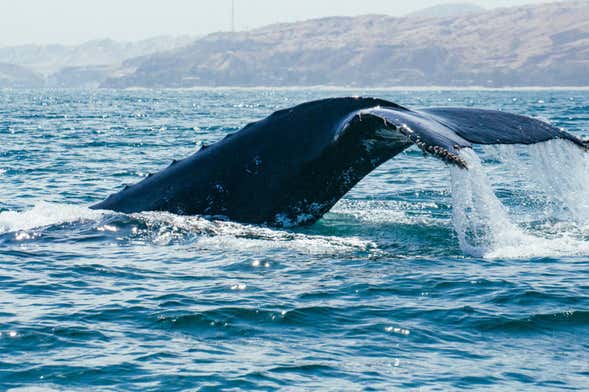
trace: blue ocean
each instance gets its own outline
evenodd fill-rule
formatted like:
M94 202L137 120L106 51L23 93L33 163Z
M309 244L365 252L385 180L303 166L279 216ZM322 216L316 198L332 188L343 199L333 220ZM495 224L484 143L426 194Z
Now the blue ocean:
M126 391L309 390L332 391L389 390L447 391L452 390L589 390L589 154L561 140L527 147L494 146L464 153L471 171L448 166L413 147L370 174L313 227L279 229L156 212L129 214L90 210L88 206L183 157L272 112L313 99L352 95L375 96L410 107L459 106L498 109L544 119L581 137L589 137L589 91L526 90L510 91L267 89L190 90L0 90L0 391Z

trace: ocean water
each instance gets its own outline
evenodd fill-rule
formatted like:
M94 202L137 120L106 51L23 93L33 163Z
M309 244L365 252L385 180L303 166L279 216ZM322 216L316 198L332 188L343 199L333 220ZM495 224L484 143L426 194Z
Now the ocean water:
M184 156L278 109L320 97L352 95L377 96L408 106L471 106L499 109L540 117L583 137L589 134L589 91L406 91L225 89L213 90L68 91L64 90L0 91L0 390L95 390L99 391L260 390L589 390L589 159L578 149L562 141L527 147L489 147L464 154L472 170L453 169L412 149L382 166L359 184L323 219L311 227L283 230L160 213L120 214L88 210L88 205Z

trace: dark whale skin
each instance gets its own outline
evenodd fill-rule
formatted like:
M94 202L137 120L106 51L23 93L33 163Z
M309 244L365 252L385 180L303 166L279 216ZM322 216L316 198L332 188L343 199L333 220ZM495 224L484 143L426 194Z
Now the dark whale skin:
M111 196L90 208L130 213L145 211L167 211L175 214L220 217L237 222L281 226L312 224L319 219L358 182L377 167L413 144L417 144L424 152L462 167L466 166L459 156L460 149L472 147L472 144L530 144L557 138L566 139L586 149L584 142L565 132L539 120L497 111L455 108L433 108L414 111L383 99L348 97L308 102L289 109L281 110L260 121L249 124L242 129L182 160L174 160L169 167Z

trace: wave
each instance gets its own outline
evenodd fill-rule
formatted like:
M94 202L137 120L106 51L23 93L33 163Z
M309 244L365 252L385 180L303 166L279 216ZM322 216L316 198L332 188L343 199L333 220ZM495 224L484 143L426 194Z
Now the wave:
M0 235L13 232L22 232L33 229L44 227L89 220L99 220L105 213L93 210L82 206L68 205L44 202L40 202L32 208L23 212L11 211L6 211L0 212Z
M0 212L0 243L13 242L35 241L66 224L78 224L78 229L95 234L100 238L109 240L139 242L162 246L189 241L194 248L228 251L232 250L257 252L275 249L286 249L312 255L329 254L329 255L376 250L377 246L374 242L354 237L331 236L300 233L223 221L214 221L196 216L181 216L164 212L150 212L127 215L95 210L80 206L40 202L32 208L21 212L11 211ZM63 234L79 239L73 232Z

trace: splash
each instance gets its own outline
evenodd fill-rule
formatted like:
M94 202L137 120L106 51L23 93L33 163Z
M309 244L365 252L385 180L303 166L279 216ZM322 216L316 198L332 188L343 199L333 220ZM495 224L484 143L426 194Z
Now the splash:
M300 233L232 222L208 220L198 216L181 216L163 212L149 212L127 215L104 211L97 211L86 207L72 205L40 202L26 211L8 211L0 212L0 235L8 235L11 241L27 241L36 240L44 232L62 224L81 222L90 222L89 226L83 228L105 233L103 239L119 241L130 241L165 246L177 243L190 243L195 247L201 249L217 249L221 251L232 250L258 252L285 249L312 255L321 255L348 254L358 252L375 252L378 246L373 242L354 237L326 236Z
M223 251L234 249L241 251L257 252L281 249L288 249L312 255L331 254L346 254L361 251L374 251L378 248L374 242L352 237L342 237L307 234L227 221L213 221L197 216L180 216L165 212L146 212L131 215L145 224L146 230L137 234L145 238L150 238L153 243L161 245L166 245L190 235L196 235L193 240L194 246L203 249L217 249Z
M524 147L500 145L496 146L486 146L483 151L492 159L502 163L522 180L527 181L527 190L539 193L551 210L547 213L555 215L560 219L572 221L584 226L589 220L589 159L589 155L576 146L566 141L558 140L552 140L547 142Z
M470 149L464 149L460 155L470 169L466 171L453 165L451 169L452 184L453 224L457 234L461 248L466 254L477 257L482 257L500 246L516 247L529 239L527 235L511 221L507 209L495 195L483 168L481 161L474 151Z
M456 167L451 167L451 179L453 211L453 223L461 248L466 255L489 258L506 257L510 258L585 255L589 254L589 155L567 141L551 141L527 147L499 146L485 148L486 154L511 170L513 179L519 179L518 184L523 192L539 189L546 204L544 208L534 210L536 225L528 227L515 221L517 214L507 208L495 194L489 174L478 155L471 149L462 150L461 156L467 163L469 170L463 170ZM505 171L499 171L500 176L505 175Z
M555 140L536 145L530 147L531 162L536 162L528 165L530 178L538 182L542 187L547 197L553 204L562 206L566 218L583 225L589 223L589 155L567 142Z
M75 222L85 220L98 220L104 213L81 206L69 205L44 202L40 202L32 208L23 212L11 211L0 212L0 234L11 232L25 231L41 227Z

